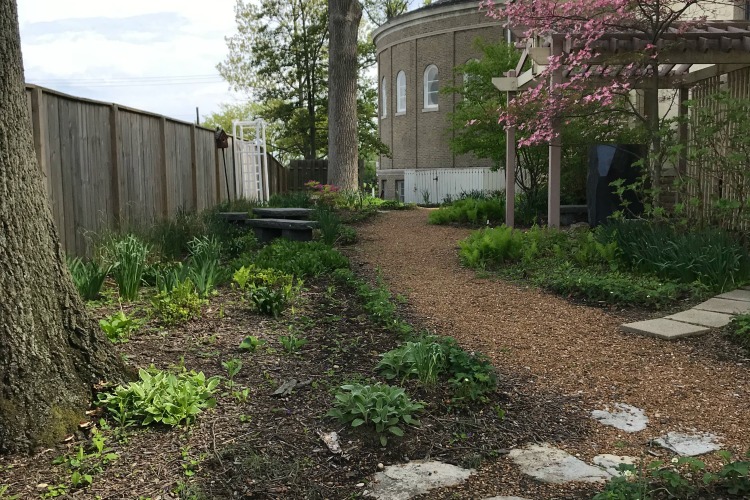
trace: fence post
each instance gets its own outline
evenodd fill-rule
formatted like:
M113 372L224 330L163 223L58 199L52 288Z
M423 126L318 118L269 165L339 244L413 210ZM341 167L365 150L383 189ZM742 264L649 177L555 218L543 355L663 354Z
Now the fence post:
M121 228L121 218L122 214L119 176L120 172L120 148L121 150L119 123L118 117L119 113L119 108L117 104L110 105L110 141L111 147L110 151L111 167L110 175L111 179L110 183L112 210L114 223L116 228Z
M50 196L49 181L50 183L49 175L50 176L47 152L47 143L44 139L44 132L47 127L47 113L43 98L43 90L38 87L33 87L31 93L31 100L32 114L31 114L34 145L38 166L42 175L44 190L48 197Z
M192 188L193 209L197 212L199 211L198 202L198 177L197 172L198 168L197 161L197 148L196 125L192 124L190 131L191 155L191 166Z
M162 187L162 214L165 219L169 218L171 214L170 200L168 184L167 149L166 126L166 117L161 116L159 126L159 137L160 165L161 171L160 171Z
M215 165L215 178L216 182L215 187L215 202L211 204L211 206L216 205L222 203L221 191L222 183L221 174L220 155L218 146L213 148L215 153L214 157Z

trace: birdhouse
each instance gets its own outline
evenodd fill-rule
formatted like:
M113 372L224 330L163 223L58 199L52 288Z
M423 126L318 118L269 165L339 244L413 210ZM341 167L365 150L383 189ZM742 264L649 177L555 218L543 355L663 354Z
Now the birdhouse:
M226 132L222 128L217 126L215 133L215 137L216 147L220 149L224 149L228 148L228 136Z

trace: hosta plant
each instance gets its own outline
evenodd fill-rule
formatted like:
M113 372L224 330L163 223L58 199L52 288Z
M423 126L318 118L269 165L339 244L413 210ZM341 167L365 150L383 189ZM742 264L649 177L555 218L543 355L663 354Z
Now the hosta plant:
M176 426L182 422L191 423L203 409L210 408L216 404L212 395L219 383L219 377L208 378L201 372L188 372L177 374L152 369L148 370L140 369L139 380L123 386L117 386L112 393L103 393L98 395L98 404L105 407L120 425L125 426L140 424L144 426L155 423Z
M413 415L423 409L424 405L419 402L414 402L408 397L403 389L385 384L378 383L373 385L350 384L341 386L335 395L334 408L328 411L327 415L335 418L344 423L351 423L352 428L364 425L371 427L377 434L383 447L387 444L388 433L401 437L405 434L402 425L419 425L419 421Z
M140 326L138 321L131 317L129 317L121 310L116 313L99 321L99 325L106 335L109 340L114 343L120 343L127 342L130 334L134 332Z

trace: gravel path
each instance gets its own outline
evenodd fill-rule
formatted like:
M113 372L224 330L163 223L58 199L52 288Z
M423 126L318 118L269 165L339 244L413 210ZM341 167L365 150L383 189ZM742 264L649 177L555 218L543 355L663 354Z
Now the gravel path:
M618 326L628 319L623 315L572 303L563 298L535 289L488 278L478 278L474 271L460 267L457 254L457 242L471 232L467 229L427 225L428 208L390 212L361 227L357 259L366 264L379 267L392 290L406 295L419 318L435 327L439 333L454 336L464 347L481 351L489 355L501 373L529 373L538 389L565 395L579 395L588 410L601 409L619 401L645 409L651 421L646 430L631 435L597 424L588 442L561 443L559 447L588 460L600 452L644 456L648 441L670 431L697 431L712 432L724 438L725 448L741 454L750 449L750 435L747 431L750 420L750 373L748 362L717 333L694 339L670 342L620 333Z

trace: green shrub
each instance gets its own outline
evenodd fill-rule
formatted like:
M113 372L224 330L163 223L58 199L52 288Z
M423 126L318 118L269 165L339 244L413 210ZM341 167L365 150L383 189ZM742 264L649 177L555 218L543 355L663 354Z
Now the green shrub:
M180 262L172 262L168 263L158 263L148 267L144 274L144 281L155 286L159 292L170 292L178 285L189 279L189 268Z
M660 278L685 283L699 282L713 292L718 292L736 288L738 284L750 279L750 256L740 243L725 231L715 228L698 229L677 227L664 223L644 221L615 221L606 225L599 234L600 241L616 243L622 263L627 267L638 272L651 274Z
M358 237L357 232L353 227L343 225L339 228L338 243L341 245L352 245L358 241Z
M189 242L189 247L191 256L188 263L188 273L200 296L206 298L215 287L221 279L220 255L221 249L221 244L215 237L205 237L196 238Z
M114 259L113 272L114 278L118 286L120 295L123 300L130 301L137 299L138 294L142 281L143 274L146 266L146 261L151 247L134 235L130 234L121 239L114 242L112 250L112 258Z
M523 255L524 237L522 232L505 226L483 229L473 233L467 238L459 242L460 249L459 254L462 263L468 266L481 268L498 265L508 261L518 261Z
M140 325L134 318L128 317L122 310L110 316L99 321L99 325L106 335L109 340L114 343L122 343L127 342L130 334L137 330Z
M200 298L193 283L189 279L185 279L169 291L162 291L152 298L152 305L156 314L161 320L163 324L170 326L184 323L201 315L201 308L207 302Z
M486 198L480 199L469 197L467 198L458 200L446 206L441 207L436 210L430 212L428 219L428 223L438 225L452 223L486 224L488 220L493 223L504 221L505 209L505 203L504 198Z
M276 317L280 315L290 301L299 295L303 283L299 280L295 280L292 275L273 269L260 269L253 265L242 267L234 273L233 280L244 293L246 298L260 313Z
M734 317L729 325L729 329L732 339L746 349L750 349L750 314L742 314Z
M68 259L67 264L74 283L79 293L84 300L94 300L98 298L107 275L110 271L111 267L100 267L96 261L83 262L79 257Z
M454 401L461 401L469 400L474 401L482 398L487 394L495 390L497 383L497 379L494 368L487 357L479 353L470 353L461 348L453 338L445 337L441 341L447 362L447 371L450 376L448 382L454 393Z
M384 354L376 369L389 380L395 378L407 379L413 377L428 385L435 384L441 375L447 375L447 381L454 393L454 401L477 400L495 389L497 381L494 369L487 358L479 354L465 352L451 337L437 338L428 337L414 342L407 342L401 346Z
M406 379L413 376L423 383L429 385L437 383L438 378L446 368L446 358L441 344L425 339L414 342L407 342L399 347L384 354L376 369L389 380L396 378Z
M283 239L278 239L259 251L253 262L260 268L270 268L279 270L297 277L314 276L329 273L336 269L349 267L348 259L331 247L319 242L300 242Z
M343 423L351 423L352 428L367 425L372 427L379 437L383 447L387 444L387 432L400 437L404 435L404 430L400 427L401 423L408 425L419 425L418 421L413 415L423 409L424 404L412 402L403 389L378 383L373 385L364 385L358 384L344 385L336 392L334 408L328 411L327 415L335 418Z
M203 373L188 372L177 375L153 369L148 371L141 369L139 373L139 381L131 382L127 385L116 387L113 393L104 393L98 395L98 404L105 407L121 426L140 424L144 426L154 423L176 426L182 422L192 423L200 412L215 405L212 395L219 383L218 377L206 378Z
M607 303L615 303L621 305L635 305L658 308L673 302L689 290L685 286L651 277L613 271L602 271L595 269L578 269L567 262L557 266L550 267L533 277L535 284L560 294L596 302Z
M253 251L259 248L259 244L253 231L246 226L230 222L220 216L218 211L211 211L206 214L206 222L208 235L217 239L221 244L221 255L233 260L244 253Z

